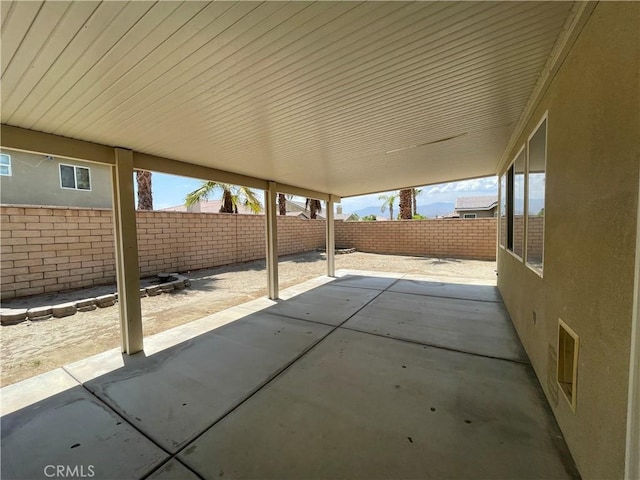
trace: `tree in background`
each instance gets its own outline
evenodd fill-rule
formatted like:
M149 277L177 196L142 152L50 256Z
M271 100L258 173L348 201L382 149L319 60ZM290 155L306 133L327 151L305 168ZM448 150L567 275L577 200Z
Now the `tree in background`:
M388 194L384 194L379 196L379 200L383 200L383 203L381 207L381 212L385 212L388 207L389 211L389 219L393 221L393 214L394 206L395 202L398 197L397 192L392 192Z
M418 196L422 193L422 189L413 188L412 190L413 204L413 216L416 217L418 216L417 207L417 196Z
M262 206L254 191L247 187L238 186L220 182L206 181L199 188L188 194L185 199L185 205L188 207L207 199L217 189L222 189L222 204L220 208L220 213L238 213L238 206L241 205L250 208L253 213L258 213L262 210Z
M311 219L316 219L317 217L317 213L321 213L322 209L322 205L320 200L312 199L307 197L305 205L305 208L309 209Z
M377 219L375 215L366 215L361 218L361 221L377 221Z
M152 174L150 171L136 170L137 192L138 201L137 210L153 210L152 183Z
M413 197L413 189L404 189L400 190L399 197L399 205L400 213L399 215L400 219L411 219L413 215L412 203Z
M282 193L278 193L278 200L279 214L282 215L286 215L287 211L286 204L286 195Z

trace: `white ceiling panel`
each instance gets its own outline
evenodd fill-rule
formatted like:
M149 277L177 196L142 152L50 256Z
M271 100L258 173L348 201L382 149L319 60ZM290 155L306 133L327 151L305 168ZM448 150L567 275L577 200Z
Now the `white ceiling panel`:
M2 123L166 157L315 190L346 196L492 174L561 32L573 10L571 2L196 2L6 2L2 2Z

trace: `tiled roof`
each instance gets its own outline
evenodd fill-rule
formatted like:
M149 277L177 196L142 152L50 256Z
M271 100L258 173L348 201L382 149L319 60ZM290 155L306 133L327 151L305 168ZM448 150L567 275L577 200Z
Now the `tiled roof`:
M201 213L219 213L222 202L221 200L208 200L206 201L201 201L199 205L199 210L196 205L195 208L189 209L184 205L180 205L172 207L161 209L163 211L173 211ZM238 214L253 214L250 208L246 207L242 205L238 205Z
M489 210L497 205L498 201L497 196L493 195L487 196L480 196L458 197L456 200L456 205L455 210Z

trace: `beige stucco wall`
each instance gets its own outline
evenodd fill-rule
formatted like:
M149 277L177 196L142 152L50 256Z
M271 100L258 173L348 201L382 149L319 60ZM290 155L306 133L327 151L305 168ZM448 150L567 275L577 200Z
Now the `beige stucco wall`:
M597 6L558 73L531 118L518 144L510 154L512 159L548 109L545 249L544 278L539 277L503 249L499 249L499 288L580 471L585 479L623 478L635 246L639 166L640 99L639 64L640 2L616 3L601 2ZM577 388L577 407L574 413L556 386L555 379L558 318L562 318L580 337Z
M111 208L111 175L110 166L80 161L55 158L49 159L45 156L2 149L2 152L11 156L12 176L0 176L0 203L7 204L84 207L89 208ZM87 191L62 188L60 183L59 164L64 164L90 168L91 190Z

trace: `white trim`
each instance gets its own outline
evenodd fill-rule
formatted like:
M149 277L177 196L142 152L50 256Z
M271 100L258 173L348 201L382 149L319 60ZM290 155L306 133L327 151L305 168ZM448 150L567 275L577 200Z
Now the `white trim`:
M92 183L91 178L90 167L84 166L61 163L58 164L59 173L60 187L61 189L78 191L85 192L92 192ZM70 167L74 169L74 181L75 187L66 187L62 185L62 180L61 167L63 166ZM89 179L89 189L82 189L77 187L78 183L77 178L77 169L85 169L88 171Z
M631 338L629 384L627 415L626 449L625 460L625 480L640 479L640 181L639 181L638 204L637 204L635 264L635 272L633 298Z

